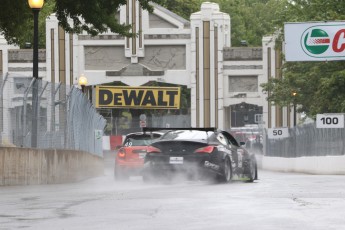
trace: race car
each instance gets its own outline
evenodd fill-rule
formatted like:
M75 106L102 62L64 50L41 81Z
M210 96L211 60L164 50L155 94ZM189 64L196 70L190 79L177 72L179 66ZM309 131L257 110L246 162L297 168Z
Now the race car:
M115 179L120 180L124 180L129 179L130 176L135 175L139 175L141 174L140 170L142 169L144 162L144 158L146 154L146 150L147 146L151 144L154 140L160 137L163 133L155 132L146 133L140 132L127 134L123 142L122 146L120 146L117 152L115 159L114 175Z
M143 174L143 181L150 181L160 179L169 179L177 173L181 173L186 175L190 178L202 179L210 176L220 182L230 182L233 178L252 182L258 179L257 163L255 155L248 152L245 148L241 147L233 136L228 132L214 128L144 128L144 132L148 133L154 131L161 130L166 130L166 133L146 148L146 153Z

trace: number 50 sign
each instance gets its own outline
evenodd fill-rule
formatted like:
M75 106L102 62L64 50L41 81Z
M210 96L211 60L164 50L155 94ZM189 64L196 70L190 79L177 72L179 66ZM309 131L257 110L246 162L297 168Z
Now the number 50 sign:
M316 121L316 127L319 128L344 128L344 115L342 114L317 114Z
M289 137L289 133L288 128L271 128L269 129L268 130L268 138L271 139L276 139L285 138Z

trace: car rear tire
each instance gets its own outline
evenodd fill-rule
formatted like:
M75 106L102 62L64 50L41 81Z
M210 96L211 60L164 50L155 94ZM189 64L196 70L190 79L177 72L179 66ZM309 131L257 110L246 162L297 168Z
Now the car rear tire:
M144 173L142 177L144 182L147 183L152 181L152 176L148 175L149 174Z
M249 179L248 182L252 182L257 179L257 165L255 159L251 159L250 162L248 172L249 170L248 175Z
M155 168L154 166L150 166L143 171L142 177L144 182L169 182L172 180L172 176L174 176L170 173L164 172L159 169Z
M224 160L224 162L221 170L221 175L217 175L217 180L220 182L228 183L229 182L232 180L232 168L230 159L227 156Z
M153 170L151 166L150 166L144 170L142 176L143 180L145 183L152 182L154 179L154 174Z

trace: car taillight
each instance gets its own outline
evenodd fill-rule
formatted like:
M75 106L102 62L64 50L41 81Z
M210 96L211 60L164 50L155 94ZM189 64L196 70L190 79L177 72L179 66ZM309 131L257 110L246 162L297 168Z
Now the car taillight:
M207 146L205 147L199 148L194 151L196 153L212 153L215 147L216 146Z
M146 150L148 154L149 153L161 153L161 150L157 148L152 146L148 146Z
M122 148L120 149L119 149L118 153L118 157L121 158L125 158L126 154L126 151Z

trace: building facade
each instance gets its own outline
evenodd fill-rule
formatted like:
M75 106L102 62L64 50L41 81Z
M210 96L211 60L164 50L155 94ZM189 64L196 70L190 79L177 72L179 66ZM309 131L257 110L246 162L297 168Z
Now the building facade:
M52 14L46 21L46 50L40 50L39 76L45 81L77 86L79 76L83 74L87 77L89 86L95 86L117 82L130 86L141 86L151 82L160 82L184 86L190 89L191 95L191 126L196 127L217 127L223 129L228 129L249 124L258 124L265 128L291 126L290 108L279 108L272 105L266 100L267 95L263 93L260 84L267 82L269 78L281 77L280 71L281 63L279 52L274 49L274 36L262 38L262 47L232 47L230 42L231 34L231 19L229 15L220 11L218 3L203 2L199 12L193 13L188 21L158 5L153 3L154 11L151 13L141 9L138 2L134 0L128 0L126 5L120 8L116 16L120 23L130 24L138 36L131 38L124 37L111 33L105 33L93 37L87 34L68 34L58 24L56 17ZM4 40L0 40L0 71L3 80L8 72L17 83L23 80L20 76L32 76L32 57L31 50L20 50L16 47L6 45Z

